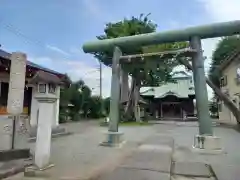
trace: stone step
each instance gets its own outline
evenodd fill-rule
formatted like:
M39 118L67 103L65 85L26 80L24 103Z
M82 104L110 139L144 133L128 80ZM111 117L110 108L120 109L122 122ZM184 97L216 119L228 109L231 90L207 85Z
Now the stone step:
M143 170L135 169L123 168L121 167L116 169L110 173L106 174L99 178L99 180L170 180L170 174L166 173L156 172L158 171Z
M150 137L144 141L145 143L139 146L137 150L120 165L120 167L122 167L132 169L145 170L156 171L164 173L170 173L171 169L172 156L174 143L173 138L159 135L160 136L156 136Z
M172 170L172 174L177 175L187 176L194 177L198 177L209 178L214 175L212 175L210 170L210 166L204 163L198 162L173 162Z

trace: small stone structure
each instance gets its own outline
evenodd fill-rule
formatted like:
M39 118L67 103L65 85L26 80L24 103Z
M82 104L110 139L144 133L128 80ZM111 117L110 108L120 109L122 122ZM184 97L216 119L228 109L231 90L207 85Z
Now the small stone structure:
M51 143L52 119L56 119L55 115L59 112L56 112L56 101L59 100L59 93L60 95L59 85L61 84L61 80L56 76L45 72L44 71L40 71L35 74L35 76L28 83L33 84L37 87L37 91L34 97L37 101L38 103L37 124L38 124L37 129L37 136L35 152L35 164L38 168L42 169L49 165Z

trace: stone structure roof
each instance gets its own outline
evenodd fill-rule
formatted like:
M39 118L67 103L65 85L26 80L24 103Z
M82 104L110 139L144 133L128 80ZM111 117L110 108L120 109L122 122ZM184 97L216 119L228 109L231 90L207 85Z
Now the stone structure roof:
M142 96L152 96L155 98L163 98L167 96L168 95L174 95L180 98L187 98L190 96L188 95L193 95L195 94L193 85L190 82L192 78L191 76L184 72L178 72L174 74L173 73L173 78L178 82L174 83L168 83L163 85L159 87L144 87L140 89L140 92ZM184 79L186 83L181 83L181 81L184 81ZM189 80L189 84L187 81L185 80Z
M28 66L44 71L55 74L63 75L62 74L58 72L44 67L39 65L27 60L27 66ZM7 59L5 60L10 60L11 53L9 53L5 51L0 49L0 58Z
M62 82L60 78L54 74L43 71L38 71L32 78L29 82L31 84L33 84L41 82L45 82L51 84L62 84Z

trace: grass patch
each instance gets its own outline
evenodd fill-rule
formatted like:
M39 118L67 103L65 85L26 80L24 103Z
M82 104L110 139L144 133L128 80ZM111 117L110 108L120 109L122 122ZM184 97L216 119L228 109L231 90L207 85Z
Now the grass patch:
M145 121L142 122L121 122L120 121L119 126L148 126L153 125ZM103 119L102 119L99 121L99 125L102 126L107 126L110 124L107 122Z
M122 126L147 126L152 125L150 123L146 122L120 122L121 123L118 125Z

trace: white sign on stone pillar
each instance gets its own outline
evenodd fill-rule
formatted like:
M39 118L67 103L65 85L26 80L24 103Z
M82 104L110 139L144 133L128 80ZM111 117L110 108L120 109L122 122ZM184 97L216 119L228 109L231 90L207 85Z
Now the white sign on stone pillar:
M23 111L24 90L25 86L25 82L26 64L26 55L22 53L16 52L17 53L12 53L11 58L10 76L9 83L8 99L7 106L7 110L9 114L14 115L18 115L22 113Z

